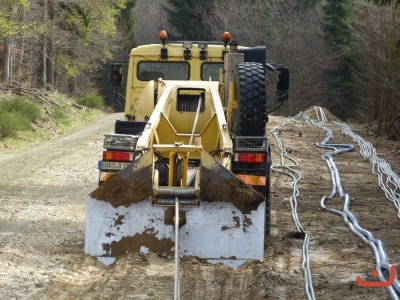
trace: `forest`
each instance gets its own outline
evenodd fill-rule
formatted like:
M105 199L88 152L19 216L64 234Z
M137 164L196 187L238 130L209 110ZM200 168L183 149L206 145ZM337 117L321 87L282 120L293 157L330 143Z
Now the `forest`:
M162 28L168 31L170 40L220 40L223 31L229 31L235 41L244 46L266 45L268 61L285 64L291 71L290 100L278 113L285 115L293 115L314 105L324 107L343 120L355 120L376 124L378 132L384 132L400 113L400 1L396 0L151 0L0 0L0 74L2 84L17 85L54 90L76 98L91 93L102 94L107 104L113 92L110 82L110 63L128 59L130 48L147 43L159 43L158 33ZM274 106L273 87L269 105Z

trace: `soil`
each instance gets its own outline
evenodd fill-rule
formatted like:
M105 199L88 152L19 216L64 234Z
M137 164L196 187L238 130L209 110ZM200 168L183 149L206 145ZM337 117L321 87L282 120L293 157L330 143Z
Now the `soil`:
M122 256L114 265L107 267L83 252L84 241L86 198L98 185L97 160L101 158L104 133L112 132L115 119L122 116L114 114L101 118L80 131L65 137L47 142L29 149L8 154L0 154L0 299L172 299L174 292L174 261L151 254L142 255L131 253ZM384 288L363 288L356 283L357 274L368 280L374 280L371 273L376 267L371 249L349 231L341 217L321 210L319 204L322 197L331 192L332 186L329 169L320 155L327 151L314 146L325 138L325 133L298 119L270 116L269 130L280 124L279 136L288 154L300 164L295 168L302 176L297 185L299 190L297 211L300 222L310 237L310 266L316 299L388 299L389 295ZM251 261L234 270L222 265L213 265L193 257L182 258L180 266L180 299L305 299L303 273L301 268L303 235L296 234L289 198L292 194L290 177L274 172L272 176L271 209L271 236L267 238L264 261ZM377 175L373 174L370 161L360 155L358 145L342 134L337 126L328 121L325 125L334 131L334 143L355 143L356 151L334 157L342 178L342 185L351 198L351 210L359 220L360 225L383 241L390 262L399 268L400 250L399 244L400 224L394 204L387 200L378 183ZM396 174L400 172L400 142L373 135L361 125L349 124L354 132L373 144L379 156L389 163ZM274 164L280 164L277 144L269 132ZM343 203L338 197L328 203L333 207L340 207Z
M240 180L233 174L229 172L229 174L222 165L217 165L210 168L208 167L201 167L201 174L200 185L201 189L200 194L200 199L208 202L212 202L216 199L221 202L230 202L236 206L243 214L249 214L252 210L256 210L260 203L265 201L264 197L253 189ZM218 178L215 174L219 174ZM236 196L232 199L232 195Z
M139 202L149 197L152 193L152 183L147 179L152 177L151 165L138 169L135 168L135 162L134 162L119 174L114 174L104 183L89 195L96 199L110 203L113 207L124 206L129 207L131 204ZM120 176L121 173L125 173L124 176ZM131 192L135 190L135 194Z

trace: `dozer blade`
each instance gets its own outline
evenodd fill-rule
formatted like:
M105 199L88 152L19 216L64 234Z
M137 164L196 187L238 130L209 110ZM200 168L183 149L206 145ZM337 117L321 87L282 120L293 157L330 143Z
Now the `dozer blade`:
M180 256L196 256L212 263L223 263L234 268L248 260L263 260L265 229L265 198L238 179L235 175L225 168L207 153L202 150L200 172L200 199L198 207L180 206L179 250ZM174 207L154 206L152 196L153 190L153 152L149 151L122 171L112 177L90 195L87 200L87 214L85 248L85 253L95 256L106 265L112 264L119 257L128 252L137 252L146 253L150 251L166 257L174 257L175 234L174 229Z

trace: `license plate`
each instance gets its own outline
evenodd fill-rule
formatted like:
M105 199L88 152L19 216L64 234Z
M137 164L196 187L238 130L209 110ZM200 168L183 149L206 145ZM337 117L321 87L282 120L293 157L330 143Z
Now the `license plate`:
M121 170L128 166L131 163L115 162L109 162L99 161L98 166L99 169L102 170Z

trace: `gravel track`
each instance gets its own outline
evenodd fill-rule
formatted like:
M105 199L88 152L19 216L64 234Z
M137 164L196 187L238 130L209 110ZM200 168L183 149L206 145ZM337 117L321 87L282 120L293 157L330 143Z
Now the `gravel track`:
M35 146L30 149L0 156L0 299L173 299L174 261L161 258L151 254L145 256L129 253L112 266L107 268L83 252L86 205L85 198L97 185L97 161L101 155L104 133L112 132L114 121L121 114L114 114L103 117L76 133ZM310 247L311 269L316 299L388 299L388 294L384 288L361 288L355 280L357 275L372 280L371 272L375 267L371 250L349 231L340 217L324 212L319 208L320 198L331 191L331 181L327 167L320 155L325 151L315 147L315 143L324 140L325 134L299 120L280 128L280 138L284 146L300 164L298 171L303 175L299 183L298 216L305 230L311 237ZM305 299L301 266L301 254L302 240L291 235L295 229L290 212L290 179L278 174L272 174L272 235L266 241L265 261L261 262L250 262L235 270L219 265L211 265L195 258L183 258L181 266L181 299ZM394 265L400 266L399 249L400 223L393 205L387 200L378 185L376 175L372 174L370 162L362 158L356 145L356 151L334 158L343 179L344 189L353 197L351 209L362 225L384 242L389 258ZM398 141L389 141L373 136L363 136L377 148L379 154L391 164L393 170L399 174L398 166L400 145ZM335 142L353 143L348 137L344 137L336 126L332 126ZM270 116L269 129L283 123L287 118ZM279 158L276 145L268 131L275 164ZM363 134L362 127L354 125L351 129L359 135ZM331 204L340 207L340 200Z

